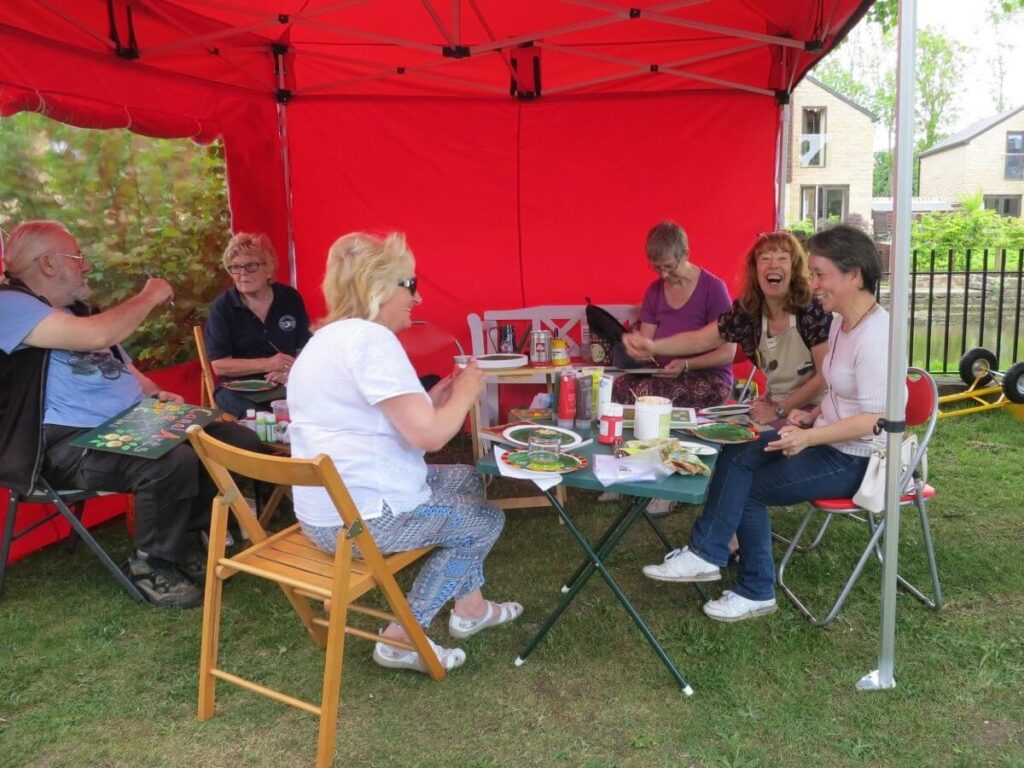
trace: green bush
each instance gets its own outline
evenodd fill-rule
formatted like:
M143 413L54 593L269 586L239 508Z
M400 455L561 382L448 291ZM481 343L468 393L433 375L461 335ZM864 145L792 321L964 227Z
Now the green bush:
M103 307L112 306L139 291L148 275L164 277L176 288L175 304L153 312L125 345L142 368L163 367L194 358L190 327L205 320L211 300L227 284L219 259L230 233L222 146L218 143L204 147L187 140L156 139L135 135L126 130L86 130L63 125L37 114L23 113L0 123L0 155L4 160L4 173L0 175L0 227L7 231L28 219L53 219L63 222L76 237L92 266L93 300Z

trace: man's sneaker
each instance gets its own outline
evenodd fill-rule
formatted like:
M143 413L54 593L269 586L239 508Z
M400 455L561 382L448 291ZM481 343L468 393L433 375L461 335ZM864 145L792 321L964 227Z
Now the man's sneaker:
M197 546L190 549L185 557L176 563L179 570L195 584L201 586L205 584L207 565L207 552L202 548Z
M673 512L673 502L666 499L651 499L646 508L647 515L652 518L660 518L665 517Z
M660 581L683 582L705 582L721 580L721 573L719 568L696 555L686 547L668 552L661 564L643 566L643 574L649 578Z
M706 615L713 619L724 622L735 622L767 615L774 613L777 609L777 604L774 598L767 600L754 600L746 598L730 590L725 590L719 599L705 603L703 610Z
M189 608L199 606L203 601L203 591L178 570L172 563L153 557L132 556L128 562L127 574L150 603L160 607L170 607Z

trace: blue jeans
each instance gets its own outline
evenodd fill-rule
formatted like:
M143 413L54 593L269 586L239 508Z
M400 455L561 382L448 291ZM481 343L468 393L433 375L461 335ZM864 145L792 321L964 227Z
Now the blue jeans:
M703 513L693 525L688 546L696 555L720 567L726 565L729 555L728 543L734 534L738 537L740 558L738 575L732 591L748 599L766 600L774 598L775 570L772 549L771 526L767 507L795 504L818 498L850 498L860 486L869 458L847 455L828 445L809 447L793 457L764 450L764 446L778 437L777 431L767 431L756 442L725 446L714 471Z

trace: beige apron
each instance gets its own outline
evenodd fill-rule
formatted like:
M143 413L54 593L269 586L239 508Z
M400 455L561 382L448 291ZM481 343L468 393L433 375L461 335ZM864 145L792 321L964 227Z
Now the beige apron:
M767 397L777 403L785 399L802 386L815 372L813 358L797 329L797 317L791 313L789 326L786 330L774 337L768 337L768 317L762 314L762 330L758 348L768 384Z

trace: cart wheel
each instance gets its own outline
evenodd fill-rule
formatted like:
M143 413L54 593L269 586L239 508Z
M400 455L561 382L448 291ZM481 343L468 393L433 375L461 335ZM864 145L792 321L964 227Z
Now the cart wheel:
M965 384L970 385L974 383L976 378L981 377L979 384L986 385L992 381L991 371L996 368L998 362L994 354L984 348L979 347L968 350L961 358L959 362L959 371L961 378Z
M1003 377L1003 389L1007 399L1016 404L1024 404L1024 362L1018 362L1009 368Z

